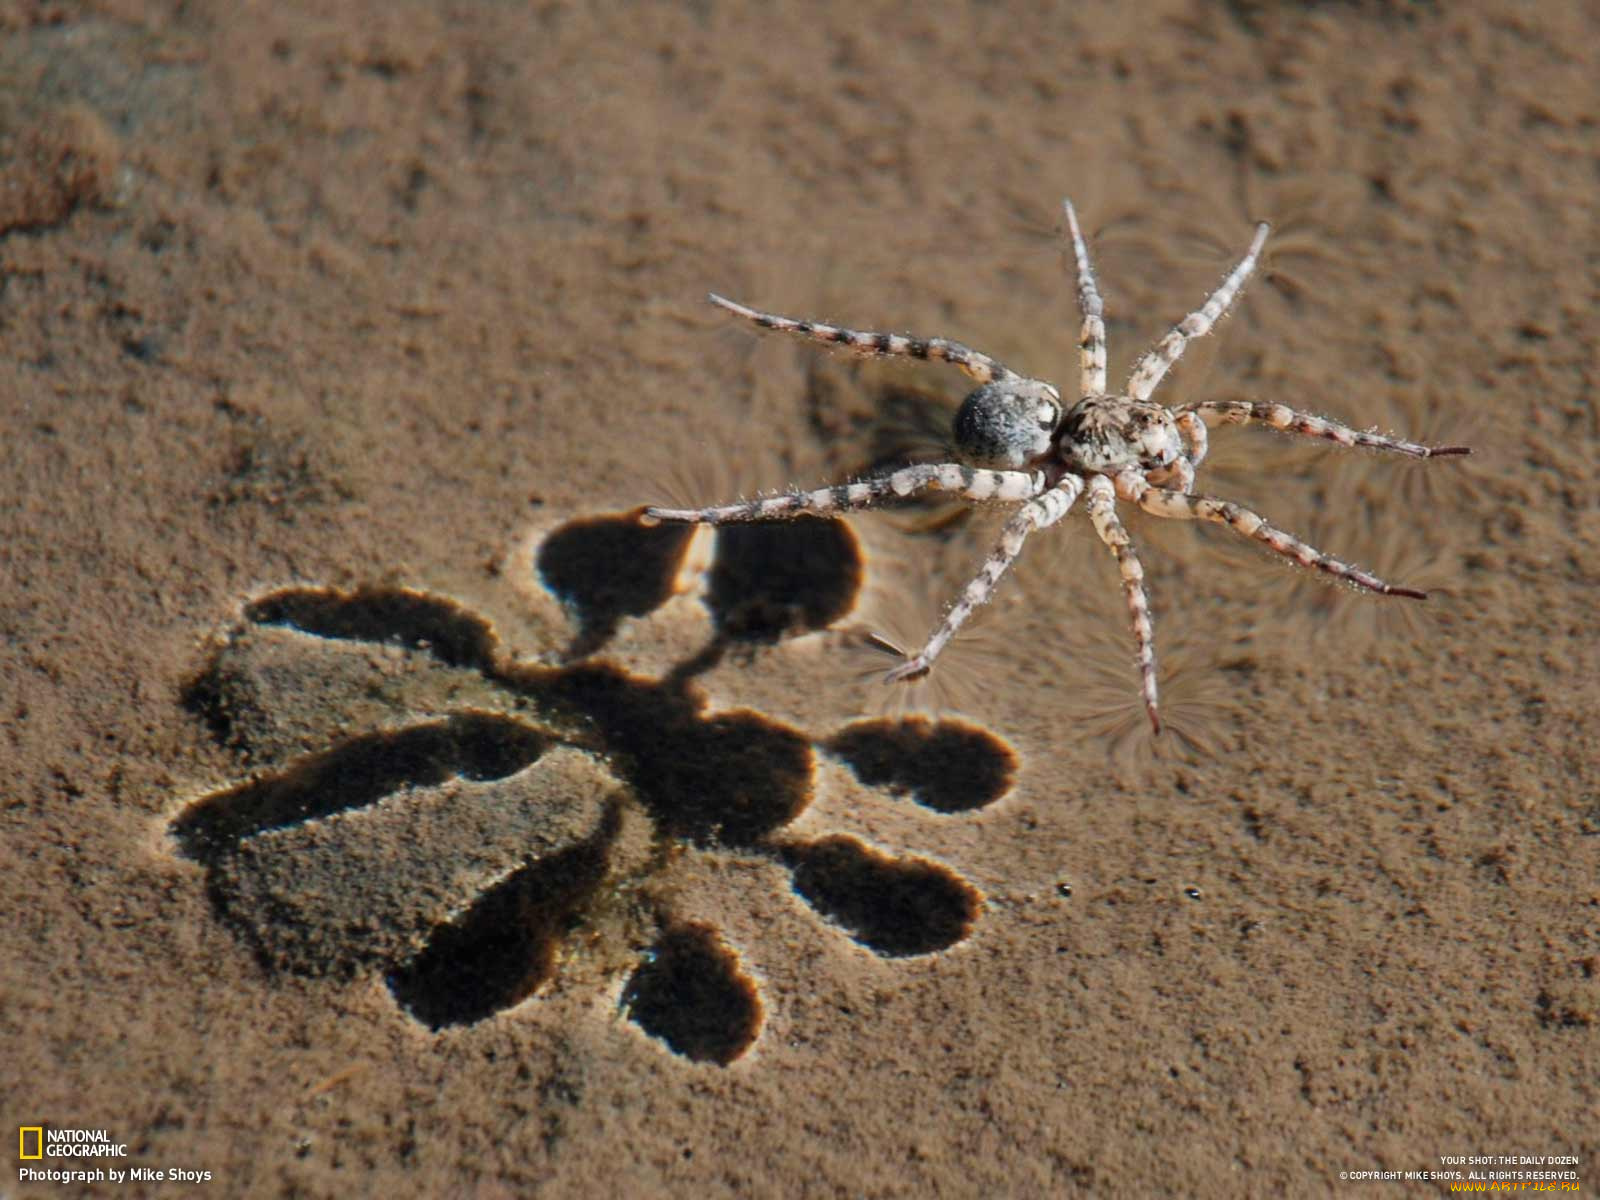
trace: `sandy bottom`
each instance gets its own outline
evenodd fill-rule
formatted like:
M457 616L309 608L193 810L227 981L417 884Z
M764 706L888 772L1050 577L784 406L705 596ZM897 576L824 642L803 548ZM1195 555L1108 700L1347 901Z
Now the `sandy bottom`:
M789 6L192 5L0 4L0 912L0 1130L102 1130L127 1156L7 1162L0 1194L1028 1196L1063 1193L1321 1194L1356 1172L1552 1171L1600 1184L1600 755L1597 168L1593 5L1126 5L1041 15L1022 6ZM1178 364L1159 398L1271 400L1434 443L1470 443L1473 457L1420 463L1247 429L1218 429L1199 485L1431 598L1425 605L1325 586L1220 529L1126 517L1150 580L1169 734L1145 729L1116 569L1080 512L1043 535L931 681L908 696L882 687L869 633L916 645L986 554L1000 514L935 507L691 535L630 517L645 502L713 502L935 453L964 380L937 364L868 364L746 327L702 302L709 288L782 313L959 339L1075 393L1077 316L1057 230L1063 195L1085 216L1107 305L1112 380L1220 279L1262 217L1275 222L1266 262L1233 316ZM25 1169L166 1171L125 1183L29 1183Z

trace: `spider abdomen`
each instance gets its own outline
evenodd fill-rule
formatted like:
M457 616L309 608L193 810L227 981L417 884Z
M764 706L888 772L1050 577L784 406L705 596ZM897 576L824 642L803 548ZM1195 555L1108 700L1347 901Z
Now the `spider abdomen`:
M954 443L962 459L975 465L1018 469L1048 453L1062 414L1059 394L1053 386L1042 381L1013 377L1004 381L981 386L966 397L956 415L953 428Z
M1149 470L1171 465L1182 453L1183 447L1176 421L1166 408L1154 402L1134 400L1126 396L1094 395L1083 398L1063 419L1058 443L1061 459L1070 469L1111 474L1130 468Z

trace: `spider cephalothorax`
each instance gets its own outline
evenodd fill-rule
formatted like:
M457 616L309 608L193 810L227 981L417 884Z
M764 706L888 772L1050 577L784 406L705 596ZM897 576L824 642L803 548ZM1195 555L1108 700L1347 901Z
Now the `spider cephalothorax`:
M1151 401L1139 402L1115 395L1086 396L1067 414L1061 432L1059 451L1062 462L1074 471L1112 474L1125 469L1151 470L1170 466L1182 453L1183 447L1176 420L1166 408Z
M783 330L865 353L945 361L959 368L980 385L966 397L954 421L954 443L960 462L923 464L831 487L700 509L647 508L648 519L715 524L857 510L926 490L948 491L968 500L1022 502L1002 530L999 542L921 650L888 673L890 682L923 676L970 614L987 600L1031 533L1059 521L1082 495L1094 530L1118 563L1135 638L1145 704L1154 729L1160 729L1152 629L1141 564L1115 509L1118 498L1159 517L1220 522L1294 561L1373 592L1422 599L1425 593L1393 585L1310 546L1233 502L1193 493L1195 470L1206 457L1208 425L1258 423L1283 431L1425 458L1470 453L1465 446L1430 447L1368 432L1274 404L1242 401L1202 401L1170 410L1149 398L1190 341L1207 333L1230 305L1257 264L1269 227L1259 224L1246 255L1200 308L1187 316L1138 361L1121 395L1107 393L1103 306L1077 216L1069 200L1063 205L1077 270L1082 329L1079 401L1065 412L1055 386L1020 375L992 358L950 340L858 331L751 310L713 294L713 302L765 328Z

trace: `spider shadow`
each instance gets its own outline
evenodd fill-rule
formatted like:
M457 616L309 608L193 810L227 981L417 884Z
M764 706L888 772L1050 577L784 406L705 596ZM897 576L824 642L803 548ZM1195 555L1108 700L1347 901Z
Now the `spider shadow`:
M803 516L779 525L755 523L725 526L717 530L716 551L707 577L704 601L713 619L714 637L703 649L671 670L666 681L677 686L717 666L732 649L772 644L795 634L825 629L851 610L862 585L864 566L860 545L848 526L838 519ZM579 631L568 651L569 658L587 658L611 639L624 617L648 615L670 598L694 529L687 525L646 525L637 512L584 518L559 527L547 537L536 555L536 568L545 586L569 607Z
M530 774L577 748L604 756L648 816L651 844L719 848L767 858L790 872L797 895L831 925L877 955L936 953L967 936L981 906L977 892L953 871L923 859L888 855L846 836L807 841L777 836L810 803L815 765L810 738L755 711L709 713L691 679L730 650L826 627L850 609L862 578L862 552L843 522L814 520L722 532L703 598L718 630L710 646L660 679L641 678L609 663L584 661L555 666L520 661L505 651L487 619L448 598L399 587L285 588L257 597L184 691L184 701L224 745L249 756L254 726L238 716L289 706L317 679L318 647L386 645L403 654L404 673L444 672L451 697L474 675L492 707L347 737L192 801L169 825L179 850L205 867L213 906L272 970L344 977L377 965L400 1007L431 1029L475 1023L533 997L555 977L565 947L630 872L656 870L622 849L616 796L592 816L546 811ZM641 1027L690 1060L727 1064L754 1042L764 1018L756 989L714 930L681 921L663 908L638 944L652 947L624 986L625 1008ZM581 649L670 597L688 542L682 530L646 528L633 514L583 519L555 529L536 556L539 573L573 607ZM998 739L972 726L863 721L818 744L867 781L943 814L966 812L992 802L1010 788L1015 756ZM487 833L515 811L523 824L497 831L510 846L525 833L538 844L486 885L456 868L459 848L405 836L403 831L419 803L448 825L470 815ZM479 799L505 787L522 790L524 807L475 812ZM277 657L251 657L252 638L311 665L279 678ZM441 856L451 869L418 889L411 868ZM361 850L373 819L386 831L375 849ZM465 906L449 901L450 889L467 888ZM338 910L314 915L329 895Z

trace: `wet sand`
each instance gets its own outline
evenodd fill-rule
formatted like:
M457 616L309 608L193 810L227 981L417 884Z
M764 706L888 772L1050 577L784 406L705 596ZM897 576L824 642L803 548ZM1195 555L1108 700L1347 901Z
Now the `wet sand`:
M0 792L0 1087L8 1126L106 1130L132 1167L210 1172L210 1181L83 1185L90 1195L785 1195L1316 1194L1354 1190L1342 1172L1469 1171L1442 1156L1576 1156L1575 1178L1594 1185L1600 1050L1600 665L1594 605L1600 571L1595 45L1600 23L1586 6L1212 5L904 10L353 5L214 8L129 3L0 6L0 722L9 777ZM863 631L918 641L986 554L997 516L932 508L695 536L637 525L634 509L830 481L934 443L965 382L938 364L870 364L746 329L702 300L709 289L782 313L958 339L1073 390L1078 322L1057 223L1069 194L1087 223L1107 309L1112 380L1223 277L1261 218L1275 223L1265 263L1233 314L1179 363L1158 398L1270 400L1431 443L1469 442L1473 457L1421 463L1221 428L1199 482L1343 557L1433 594L1424 606L1323 585L1214 529L1127 518L1150 580L1169 734L1144 729L1117 571L1080 512L1031 542L1018 572L909 707L877 683ZM22 1182L13 1160L0 1195L74 1195L79 1186Z

